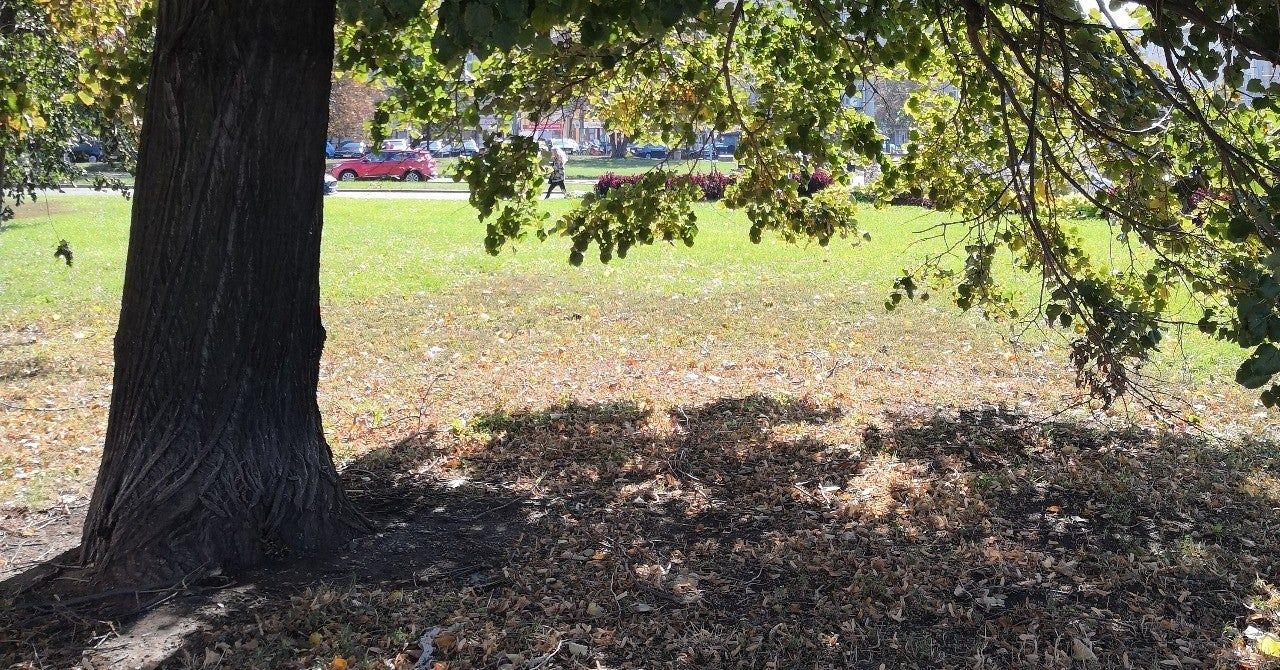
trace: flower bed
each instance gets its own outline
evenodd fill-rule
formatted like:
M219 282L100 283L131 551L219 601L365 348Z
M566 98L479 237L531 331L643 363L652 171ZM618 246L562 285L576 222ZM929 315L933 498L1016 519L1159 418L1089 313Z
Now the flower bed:
M737 180L732 174L718 172L672 175L667 180L667 186L690 183L701 189L703 201L717 201L724 197L726 189ZM611 172L603 175L597 180L594 189L597 194L604 195L611 189L638 183L643 179L643 175L620 175ZM810 175L808 183L808 193L815 193L824 189L834 183L833 177L827 171L819 170ZM794 180L801 181L800 175L793 175Z

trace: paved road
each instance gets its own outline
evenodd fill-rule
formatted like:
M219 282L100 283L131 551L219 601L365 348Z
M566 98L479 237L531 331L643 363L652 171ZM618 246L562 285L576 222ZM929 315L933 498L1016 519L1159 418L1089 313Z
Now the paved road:
M468 191L460 191L439 190L435 191L423 190L397 190L339 190L330 197L361 199L405 199L428 200L466 200L469 195Z
M464 200L468 198L469 192L464 190L436 190L372 189L362 190L352 189L350 190L340 190L330 197L365 199L404 199L427 200ZM71 195L113 195L120 198L118 192L106 190L97 190L86 187L71 187L56 191L41 191L41 197L55 197L60 194ZM586 190L580 191L574 189L571 193L579 194ZM557 193L555 197L562 197Z

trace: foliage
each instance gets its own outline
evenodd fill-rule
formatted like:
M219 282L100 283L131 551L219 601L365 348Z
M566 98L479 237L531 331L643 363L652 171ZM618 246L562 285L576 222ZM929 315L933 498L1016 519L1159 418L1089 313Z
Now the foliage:
M634 181L608 189L603 194L590 193L585 196L581 206L561 217L551 229L538 232L542 239L557 234L572 239L572 247L569 260L572 265L580 265L589 246L594 243L598 246L600 260L607 263L615 256L625 258L630 248L637 244L651 245L658 241L671 242L678 241L692 247L697 230L696 219L692 205L705 194L692 179L672 178L662 171L653 171ZM636 211L651 211L654 217L642 220L630 214Z
M466 180L470 188L470 203L479 213L481 220L492 219L487 224L484 242L486 250L496 254L507 241L523 239L526 228L540 224L546 220L547 214L535 205L544 182L537 141L526 137L490 138L484 152L460 162L455 180Z
M896 130L902 130L909 127L912 120L905 106L912 93L921 86L917 83L906 78L879 77L870 82L872 100L875 104L874 113L878 128L885 130L890 135Z
M790 0L784 3L621 0L509 2L502 0L341 0L337 64L345 71L379 81L393 92L375 112L375 133L395 119L429 121L452 118L473 128L483 114L509 120L521 112L534 119L565 102L585 99L604 116L612 132L689 148L703 131L742 131L737 154L741 174L722 202L747 214L751 239L773 230L790 240L829 239L856 231L853 204L843 189L799 190L789 175L823 168L844 184L844 165L877 161L883 170L882 194L910 193L953 215L954 255L979 268L992 245L1040 271L1046 297L1037 314L1058 324L1069 314L1082 383L1105 402L1129 391L1149 400L1138 371L1170 330L1185 324L1160 287L1187 285L1206 309L1200 328L1254 353L1240 373L1270 405L1280 393L1269 381L1280 365L1263 345L1280 343L1280 312L1272 287L1277 283L1280 205L1279 84L1247 80L1251 58L1280 63L1280 21L1271 2L1244 0L1206 4L1179 0L1139 0L1122 17L1108 4L896 0L868 5L840 0ZM617 194L585 200L562 231L618 246L675 234L686 199L617 189ZM531 229L547 233L532 207L538 171L523 162L494 168L519 182L468 173L482 217L493 217L486 242L491 250ZM876 122L842 104L864 79L924 82L904 103L915 127L901 163L882 157ZM1116 227L1117 242L1134 249L1135 266L1122 268L1078 248L1068 225L1083 209L1061 195L1077 191ZM949 284L957 301L976 306L1001 294L995 274L950 272L941 257L905 271L922 285ZM1184 205L1195 186L1230 197ZM519 202L488 205L513 194Z
M807 175L807 180L804 174L797 174L792 176L804 187L812 194L825 189L836 183L835 178L826 170L819 169Z
M1068 194L1060 197L1058 204L1062 218L1082 220L1103 218L1102 210L1088 198L1079 194Z
M13 207L43 190L75 180L90 181L97 187L124 188L122 183L101 173L87 173L73 164L67 150L67 143L91 134L101 139L105 153L131 165L138 127L132 105L147 68L139 58L149 54L150 9L132 2L72 2L49 0L8 0L0 5L0 118L0 223L13 216Z
M12 205L20 205L25 197L34 197L38 189L57 184L74 170L67 155L65 141L74 133L74 111L69 103L52 102L76 89L76 57L73 49L59 40L44 9L31 2L7 3L0 5L0 91L4 92L0 97L0 223L13 216Z

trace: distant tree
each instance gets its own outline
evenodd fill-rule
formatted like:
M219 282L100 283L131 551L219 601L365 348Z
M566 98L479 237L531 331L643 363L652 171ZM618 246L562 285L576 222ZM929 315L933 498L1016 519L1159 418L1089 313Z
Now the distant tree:
M627 156L629 140L624 133L617 131L613 131L609 133L612 158L624 158Z
M332 84L329 105L328 137L336 139L347 139L366 140L369 136L369 125L373 119L378 99L382 96L373 87L349 77L335 76Z
M1034 316L1067 327L1081 384L1104 401L1144 390L1134 371L1182 319L1170 286L1186 286L1206 308L1200 328L1252 350L1237 378L1274 404L1280 367L1280 257L1277 87L1243 81L1249 57L1280 62L1274 2L1138 2L1130 23L1070 0L1034 3L809 0L711 3L700 0L530 0L343 0L337 34L339 68L387 82L393 94L374 112L374 124L457 115L457 96L467 95L466 126L586 95L616 132L688 147L702 131L741 128L740 175L722 202L746 213L750 238L829 241L859 234L855 206L843 188L804 192L793 175L823 167L840 179L851 160L881 161L885 197L910 189L951 212L963 270L941 261L906 270L889 302L947 289L959 306L1014 316L992 266L999 251L1042 274L1047 298ZM104 458L86 524L82 556L103 583L147 584L210 569L250 566L272 552L332 548L366 527L343 493L324 437L315 394L324 335L318 306L322 155L335 47L333 0L214 0L202 3L158 1ZM636 244L696 239L695 190L657 169L634 186L589 196L555 220L536 203L541 177L536 144L526 138L494 137L489 149L463 166L492 251L527 233L568 236L575 264L592 248L602 261L624 256ZM900 164L882 156L876 124L841 104L861 78L897 72L951 83L957 96L917 93L906 102L918 135ZM1087 253L1062 215L1061 194L1083 191L1146 261L1122 268ZM1195 171L1208 195L1186 213L1169 185ZM1146 48L1159 49L1173 66L1165 70L1144 57ZM459 76L468 53L478 58L468 78ZM78 20L100 26L103 14L81 12ZM94 82L136 83L131 78L90 77Z
M905 104L912 93L921 86L917 83L906 79L878 78L871 82L872 97L875 101L874 114L878 130L891 138L903 136L912 123Z

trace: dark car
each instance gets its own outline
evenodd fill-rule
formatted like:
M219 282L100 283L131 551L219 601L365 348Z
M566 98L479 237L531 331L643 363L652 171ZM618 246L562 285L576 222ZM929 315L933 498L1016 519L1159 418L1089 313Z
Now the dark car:
M101 143L95 140L85 140L69 145L68 150L70 156L73 162L96 162L101 161L104 153Z
M335 148L333 155L336 158L358 158L364 156L367 152L367 147L363 142L350 140L339 143Z
M669 151L665 145L657 144L639 144L630 147L631 155L638 158L659 159L667 159Z
M702 157L706 159L717 159L723 156L728 156L732 157L735 153L737 148L737 142L731 143L722 141L718 141L713 144L708 144L704 145L701 151Z
M457 142L453 142L442 140L434 140L426 146L427 150L435 157L440 158L445 158L456 157L461 149L461 144Z

